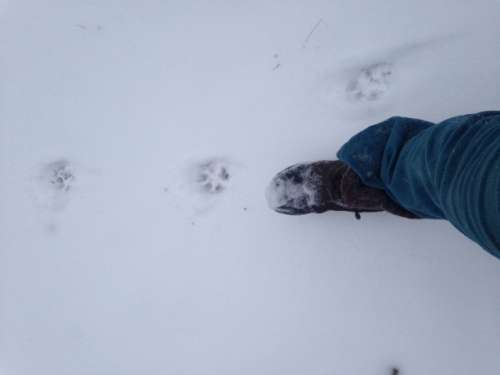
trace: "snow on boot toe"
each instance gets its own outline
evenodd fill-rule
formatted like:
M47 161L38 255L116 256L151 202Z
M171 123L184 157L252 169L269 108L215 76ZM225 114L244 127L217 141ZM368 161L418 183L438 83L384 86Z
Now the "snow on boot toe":
M340 171L344 170L345 166L342 162L336 161L320 161L312 163L305 163L297 164L287 168L276 175L272 180L267 189L266 194L269 207L277 212L292 215L300 215L314 212L321 213L330 210L343 210L339 193L339 189L335 188L336 181L335 177Z
M298 164L284 170L276 175L272 180L267 189L266 194L267 201L270 208L278 212L288 214L303 214L312 212L314 206L317 206L319 199L317 189L318 180L311 172L311 168L304 164Z

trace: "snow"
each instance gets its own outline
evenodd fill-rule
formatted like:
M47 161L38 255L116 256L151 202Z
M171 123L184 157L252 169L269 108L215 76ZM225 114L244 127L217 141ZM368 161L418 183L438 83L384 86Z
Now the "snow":
M500 81L500 2L496 0L460 1L359 0L251 1L13 0L0 3L0 375L51 374L362 374L385 375L398 366L401 375L500 373L500 263L445 222L404 220L388 214L365 214L362 221L340 212L294 217L276 214L266 206L265 189L274 174L293 163L334 158L339 147L357 131L396 114L437 121L459 114L498 108Z

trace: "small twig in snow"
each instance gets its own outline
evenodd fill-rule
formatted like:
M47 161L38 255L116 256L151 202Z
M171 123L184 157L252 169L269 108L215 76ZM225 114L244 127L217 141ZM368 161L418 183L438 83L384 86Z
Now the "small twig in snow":
M309 41L309 40L315 31L319 26L322 22L322 18L320 18L311 30L305 39L303 43L302 48L305 48L307 45Z

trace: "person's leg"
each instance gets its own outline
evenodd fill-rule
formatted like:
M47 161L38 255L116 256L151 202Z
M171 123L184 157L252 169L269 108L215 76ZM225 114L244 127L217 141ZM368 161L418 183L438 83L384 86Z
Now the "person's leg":
M355 136L342 147L338 154L339 158L351 167L367 186L382 189L397 203L422 218L447 219L464 234L495 256L500 257L500 112L484 112L478 114L456 117L438 124L434 124L415 119L396 117L370 127Z
M405 209L388 196L384 190L367 186L362 181L359 176L355 173L353 169L348 167L341 180L340 189L343 200L346 207L350 207L355 209L366 208L364 209L370 208L374 211L386 211L395 215L411 219L419 218L420 217Z

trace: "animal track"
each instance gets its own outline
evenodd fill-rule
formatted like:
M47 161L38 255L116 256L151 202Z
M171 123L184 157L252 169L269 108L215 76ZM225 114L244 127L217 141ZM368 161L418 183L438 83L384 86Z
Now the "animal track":
M363 68L355 78L349 82L346 91L349 98L356 101L374 101L380 99L388 90L391 84L393 72L392 64L383 62L385 63L379 63Z
M48 209L51 211L58 211L64 208L67 204L71 195L70 193L74 186L76 180L73 165L65 159L61 159L48 163L42 166L36 181L35 199L40 206Z
M228 170L228 166L221 160L217 159L213 159L199 165L197 169L197 182L203 191L207 193L214 194L223 192L227 187L230 180L230 174Z
M171 208L187 214L187 223L193 221L197 222L198 218L209 213L220 205L224 206L224 202L231 196L238 193L238 185L240 169L242 167L238 162L231 158L219 156L206 157L202 155L197 155L184 160L180 160L166 171L166 179L162 185L168 188L164 196L166 201Z
M60 160L55 162L49 163L46 167L49 183L53 185L54 189L65 192L70 190L75 177L71 167L69 163L65 160Z

